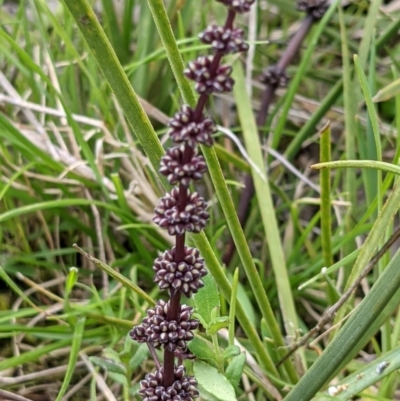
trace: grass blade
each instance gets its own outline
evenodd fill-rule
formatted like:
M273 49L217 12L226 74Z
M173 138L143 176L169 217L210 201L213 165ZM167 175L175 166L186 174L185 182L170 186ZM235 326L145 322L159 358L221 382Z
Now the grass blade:
M85 328L85 324L86 318L79 318L74 328L73 338L72 342L71 349L67 370L65 374L63 382L60 390L55 401L60 401L67 390L74 372L80 349L82 340L82 336Z
M280 302L280 306L287 335L294 336L298 328L298 323L289 279L277 222L268 181L262 155L257 126L253 115L250 101L247 95L244 74L242 69L240 63L235 63L233 71L233 76L235 80L234 92L240 121L248 154L258 168L258 172L252 167L252 175L255 186L258 203L269 250ZM260 289L256 286L252 286L261 310L269 302L263 290L260 281ZM263 312L265 318L275 341L273 322L268 314Z
M150 160L152 165L158 168L161 157L164 151L152 126L148 117L140 103L115 53L97 19L92 9L86 0L62 0L73 16L82 34L92 51L99 66L120 104L124 112L126 117ZM161 180L166 187L170 186L163 176Z
M297 93L300 83L303 77L310 65L311 57L313 54L319 38L333 15L340 2L339 0L333 0L329 8L324 15L310 38L307 49L302 57L302 59L295 76L291 81L286 96L283 108L274 132L271 147L277 149L281 136L285 127L289 112L296 93Z
M196 101L196 98L189 82L183 73L184 68L183 61L176 42L164 5L163 0L147 0L161 39L172 70L180 92L184 102L193 107Z
M400 250L398 250L385 270L381 275L371 290L350 317L343 327L317 360L314 363L298 383L284 399L284 401L309 401L322 387L340 365L350 351L351 352L366 330L380 314L393 295L396 293L400 284L400 269L397 268L400 261ZM400 190L400 185L397 186L393 193L392 199L399 200Z

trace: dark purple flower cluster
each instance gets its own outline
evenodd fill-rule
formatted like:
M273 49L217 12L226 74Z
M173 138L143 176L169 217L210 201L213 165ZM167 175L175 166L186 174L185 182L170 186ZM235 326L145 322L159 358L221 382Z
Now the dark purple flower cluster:
M329 0L298 0L297 3L297 9L300 11L304 11L313 16L317 20L321 18L329 7Z
M195 117L195 111L187 105L183 105L180 111L176 113L169 123L170 128L169 135L174 142L183 144L192 148L196 148L200 144L208 146L212 146L213 142L211 135L216 132L216 127L213 121L209 118L203 115Z
M207 271L204 264L204 260L200 255L199 251L196 248L184 247L184 258L180 263L175 262L176 247L174 247L170 250L165 251L163 255L157 258L154 263L153 269L155 272L155 281L158 282L160 289L169 289L170 295L174 295L177 291L181 291L187 298L189 298L201 288L204 284L201 278L207 274Z
M180 188L175 187L160 200L160 204L156 207L153 221L161 227L167 229L169 235L182 235L186 232L191 232L198 233L205 228L209 215L206 211L207 206L205 200L197 192L191 193L189 189L185 190L187 199L184 208L181 204L180 197Z
M188 78L196 82L195 88L198 93L202 94L204 93L208 95L215 93L230 92L233 88L234 80L229 76L232 71L231 67L227 65L217 65L216 68L212 68L214 57L212 56L199 56L196 60L189 63L188 67L184 72Z
M242 52L247 51L249 47L247 43L244 42L244 31L238 28L230 29L221 26L211 25L204 30L199 36L202 42L207 44L211 44L214 50L224 54Z
M161 174L166 176L170 184L174 185L180 182L183 186L188 186L192 180L200 180L205 172L208 170L204 159L202 156L195 153L191 159L187 161L182 160L185 148L184 146L176 146L171 148L166 151L166 155L162 157L159 171Z
M145 342L150 343L156 348L163 346L164 349L168 349L170 352L174 352L178 349L184 352L187 350L187 342L194 338L192 330L197 329L199 324L198 320L190 318L193 308L185 305L180 305L179 313L176 320L172 320L168 319L168 313L170 308L170 304L160 299L154 308L150 308L147 312L147 316L143 319L141 324L133 328L130 333L131 338L139 342Z
M263 72L263 76L261 77L261 81L268 85L279 87L280 86L286 86L288 82L288 77L285 71L280 70L274 65L267 67Z
M213 142L212 136L216 131L216 126L212 120L204 114L204 107L209 94L231 91L234 83L230 75L232 70L230 66L220 64L221 57L225 54L246 51L249 47L244 41L244 31L232 26L235 14L248 11L254 0L222 0L229 10L225 26L221 27L213 25L204 30L200 37L203 42L211 45L214 51L214 56L202 56L190 63L184 74L195 82L195 87L200 95L196 108L183 105L169 122L169 135L174 144L161 159L159 173L167 177L169 183L176 186L162 198L155 210L154 222L160 227L167 230L170 236L175 236L175 247L166 251L154 261L155 281L161 290L167 290L170 297L169 301L159 300L154 308L150 308L140 324L134 327L130 332L131 339L143 343L147 343L154 357L158 370L154 373L149 373L141 383L139 393L145 401L190 401L200 393L196 390L197 382L193 377L187 376L181 363L182 359L191 359L195 357L189 352L187 343L194 338L193 331L199 327L199 320L191 318L193 308L180 303L181 296L190 297L205 285L202 279L207 273L204 261L197 249L185 246L185 232L199 233L205 228L209 215L206 210L207 204L203 197L189 189L189 185L194 181L201 179L207 168L204 158L198 152L199 145L212 146ZM162 368L153 349L164 348L164 359Z
M162 367L154 373L150 373L145 376L145 379L140 382L140 388L139 393L142 397L144 401L169 401L167 400L176 401L192 401L192 399L199 396L199 392L196 388L197 382L194 377L185 375L185 369L183 366L174 367L174 381L170 386L166 387L163 384L164 374L164 370Z

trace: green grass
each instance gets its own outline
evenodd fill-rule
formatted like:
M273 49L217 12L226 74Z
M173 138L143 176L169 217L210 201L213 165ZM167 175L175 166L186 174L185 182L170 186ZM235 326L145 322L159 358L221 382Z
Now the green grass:
M188 365L188 370L206 378L209 365L236 383L236 397L241 400L344 400L356 396L366 399L394 400L398 386L398 344L400 335L398 253L388 251L324 330L331 329L309 347L301 347L294 357L277 366L292 344L314 327L322 315L354 281L397 226L400 197L398 157L400 153L400 103L397 91L385 91L385 102L373 103L375 94L399 78L397 33L400 14L383 12L380 2L354 2L339 11L336 1L324 19L314 26L288 71L291 78L287 89L279 89L259 138L254 122L262 89L257 81L263 69L277 61L285 48L292 28L305 17L294 9L292 2L270 1L257 9L255 56L250 64L244 64L245 56L225 59L234 66L235 92L212 99L207 110L219 124L229 129L247 149L244 155L230 138L220 133L213 148L202 149L210 170L207 179L197 187L210 201L211 220L204 233L187 238L200 250L216 283L206 287L220 309L207 317L206 329L196 333L195 353L208 364ZM171 245L171 238L152 224L152 211L169 185L157 172L160 159L168 144L166 122L184 101L193 106L197 96L182 72L188 60L210 51L197 40L197 35L208 23L224 21L226 10L220 3L205 0L199 8L189 1L131 0L101 2L104 13L87 0L65 0L53 10L45 0L21 0L11 11L5 1L0 3L0 235L0 399L16 394L28 400L136 400L139 381L155 367L146 347L130 340L128 332L162 294L152 280L152 264L157 255ZM251 171L257 189L246 225L241 229L236 214L244 175ZM233 236L238 251L228 267L220 263L229 235ZM252 67L252 98L246 96L245 66ZM238 18L238 25L248 32L249 16ZM243 360L234 344L248 352L243 372ZM322 160L328 169L308 169ZM331 127L321 130L329 119ZM201 315L201 305L193 301Z

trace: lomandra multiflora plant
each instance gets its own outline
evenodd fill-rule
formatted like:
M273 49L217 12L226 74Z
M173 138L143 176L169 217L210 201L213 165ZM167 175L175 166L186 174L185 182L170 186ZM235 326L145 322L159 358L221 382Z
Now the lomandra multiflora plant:
M208 147L213 145L212 134L216 132L216 124L205 114L204 109L208 98L211 94L232 91L234 80L230 78L231 66L220 64L224 54L247 51L248 46L244 41L244 31L233 26L236 14L248 12L255 0L217 0L227 6L228 12L224 26L210 25L199 36L204 43L210 44L214 52L214 56L202 56L191 62L185 71L185 75L195 82L195 89L200 95L195 109L184 104L169 122L169 135L175 145L169 149L161 160L160 173L166 176L170 184L176 186L162 198L155 210L154 222L175 238L175 246L156 259L153 266L156 281L161 290L167 290L169 295L168 301L160 300L150 309L140 325L134 327L130 333L131 338L142 343L147 343L157 368L155 372L147 374L145 379L141 381L139 393L145 401L171 400L178 401L189 401L198 396L197 383L194 377L186 375L183 359L193 357L188 348L188 342L194 337L193 332L199 325L199 321L191 318L192 308L181 303L181 294L189 298L204 285L202 279L207 273L203 259L197 249L185 246L185 238L186 232L198 233L205 228L209 215L206 210L207 206L206 200L197 193L191 191L189 187L192 181L201 179L207 168L204 158L198 152L199 143ZM155 349L163 347L164 353L163 364L158 360Z

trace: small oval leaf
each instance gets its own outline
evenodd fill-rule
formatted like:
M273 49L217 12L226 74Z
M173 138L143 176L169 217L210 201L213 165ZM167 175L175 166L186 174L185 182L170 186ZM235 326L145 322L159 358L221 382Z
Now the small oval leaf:
M140 344L133 356L131 358L129 362L129 368L133 371L135 371L138 367L142 365L142 364L148 356L149 352L149 351L148 347L146 343L142 343L144 344Z
M124 366L120 364L118 364L110 360L95 356L91 356L93 357L89 357L90 361L95 365L100 367L108 371L109 372L111 372L119 374L126 375L126 370Z
M122 385L126 388L130 387L129 386L126 375L125 375L118 373L113 372L109 372L108 374L109 378L118 383Z
M117 353L114 349L110 348L104 348L102 353L105 359L111 360L118 364L119 364L123 361L121 361L119 353Z
M196 312L200 315L207 325L211 322L211 313L214 308L220 308L220 299L216 283L213 277L208 273L203 279L205 285L193 296L194 299Z
M226 369L225 374L227 378L234 387L238 386L244 367L246 358L244 353L240 353L240 354L234 357L229 364Z
M212 348L199 338L195 337L188 344L189 350L197 357L201 359L210 360L214 360L215 358L215 354Z
M207 334L213 334L217 333L220 329L228 327L229 323L229 317L225 316L221 317L218 317L212 320L207 330Z
M236 345L230 345L225 349L223 353L223 357L224 359L228 359L232 357L236 356L240 354L240 348Z
M217 369L206 363L201 361L196 361L194 364L194 371L196 379L201 387L205 390L205 392L210 394L219 401L236 401L235 391L233 387L226 377L220 373L219 373Z

